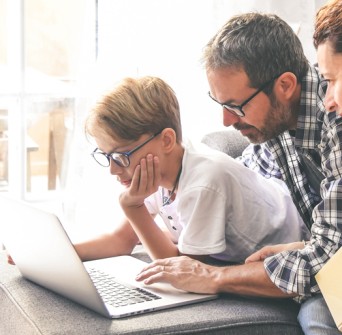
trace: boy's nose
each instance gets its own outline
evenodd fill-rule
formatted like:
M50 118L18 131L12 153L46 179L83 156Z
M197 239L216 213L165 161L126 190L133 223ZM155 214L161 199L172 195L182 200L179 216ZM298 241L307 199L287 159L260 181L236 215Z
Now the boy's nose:
M119 175L123 172L122 171L123 168L118 165L118 164L113 161L113 159L110 159L110 167L109 165L110 173L113 175Z

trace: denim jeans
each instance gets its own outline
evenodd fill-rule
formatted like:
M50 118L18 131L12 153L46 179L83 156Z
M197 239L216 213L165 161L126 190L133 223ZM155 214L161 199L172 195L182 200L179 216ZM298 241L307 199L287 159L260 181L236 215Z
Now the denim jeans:
M300 324L305 335L341 335L341 332L339 332L324 299L322 295L318 295L313 297L302 303L298 316L298 320Z

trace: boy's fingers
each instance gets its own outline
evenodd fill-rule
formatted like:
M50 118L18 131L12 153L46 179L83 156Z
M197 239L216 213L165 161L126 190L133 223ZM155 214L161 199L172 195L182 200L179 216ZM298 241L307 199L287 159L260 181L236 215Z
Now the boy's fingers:
M160 169L159 158L156 156L155 155L153 159L154 163L154 184L156 188L158 188L160 184L161 178L161 173Z
M147 178L148 178L147 173L147 165L146 160L144 157L140 162L140 169L141 170L137 171L137 179L138 177L136 188L133 190L138 191L144 191L146 190Z
M138 164L135 169L132 177L131 186L130 185L131 190L136 191L139 189L140 179L140 174L141 166Z
M154 167L154 162L153 155L149 154L148 154L146 159L147 161L147 176L146 191L148 191L152 188L154 187L154 180L155 176Z

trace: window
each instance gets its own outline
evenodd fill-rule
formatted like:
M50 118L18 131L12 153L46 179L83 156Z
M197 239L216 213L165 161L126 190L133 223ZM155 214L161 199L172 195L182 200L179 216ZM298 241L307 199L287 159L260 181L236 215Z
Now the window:
M0 190L27 200L45 200L51 197L57 197L67 181L67 168L69 160L69 149L74 134L78 107L82 103L79 88L84 70L95 61L95 3L91 1L76 0L71 2L66 0L56 1L30 0L0 0L0 7L0 131Z
M104 226L111 227L118 220L117 209L114 205L119 188L106 170L97 167L88 156L92 148L86 141L83 131L83 119L95 98L113 83L126 76L153 75L162 77L174 88L180 102L184 135L197 140L208 132L221 129L221 111L210 100L207 95L208 88L205 74L199 61L203 47L211 37L232 15L253 10L275 13L289 22L298 33L309 60L315 61L315 51L312 44L313 23L315 12L325 1L290 0L286 3L270 0L227 1L223 0L72 0L0 0L0 192L9 192L15 196L26 200L43 201L45 207L52 199L54 203L63 204L63 214L81 224L83 229L100 229Z

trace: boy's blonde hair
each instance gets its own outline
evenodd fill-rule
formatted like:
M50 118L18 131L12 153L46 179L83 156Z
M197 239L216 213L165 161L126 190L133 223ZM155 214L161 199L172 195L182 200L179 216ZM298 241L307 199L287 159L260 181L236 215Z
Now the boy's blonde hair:
M85 125L86 135L95 136L101 132L114 137L126 140L137 140L144 134L155 134L166 128L172 128L176 132L177 142L182 142L182 133L179 106L178 101L172 88L165 82L161 79L156 77L147 76L139 78L126 78L115 88L107 94L95 105L87 119Z

